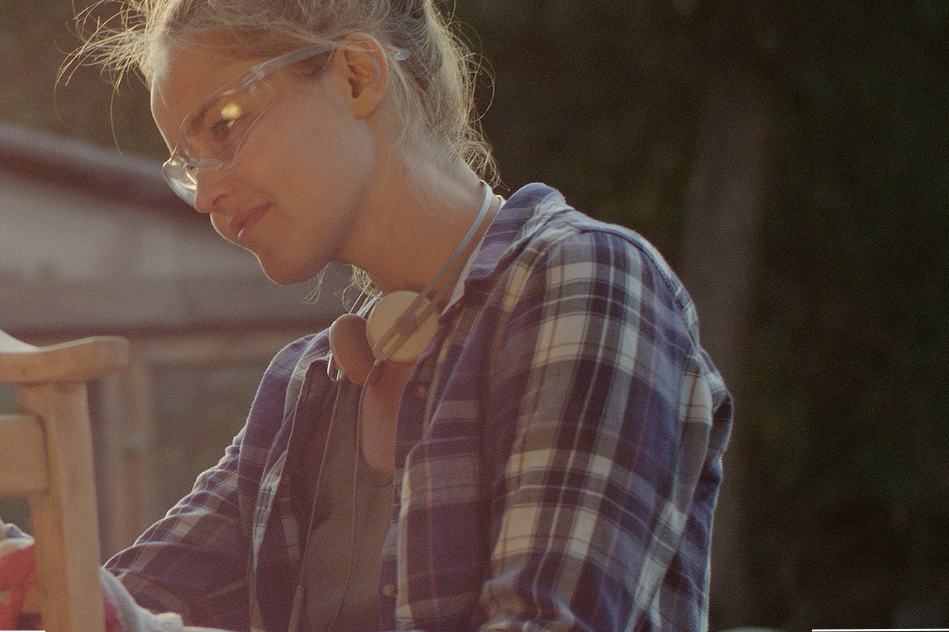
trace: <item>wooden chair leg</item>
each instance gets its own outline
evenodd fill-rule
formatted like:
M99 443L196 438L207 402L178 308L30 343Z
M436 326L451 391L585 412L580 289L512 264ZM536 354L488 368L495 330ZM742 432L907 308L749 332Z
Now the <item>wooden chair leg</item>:
M32 534L35 539L39 591L37 595L45 629L51 631L83 632L103 629L104 619L98 573L100 558L91 438L86 396L86 385L82 383L23 385L18 390L20 412L31 414L42 420L46 438L48 487L46 493L29 498Z

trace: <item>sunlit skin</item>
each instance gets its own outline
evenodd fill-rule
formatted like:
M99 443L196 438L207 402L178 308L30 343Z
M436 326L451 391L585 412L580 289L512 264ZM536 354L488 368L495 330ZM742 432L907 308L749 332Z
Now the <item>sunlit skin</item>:
M477 175L461 161L437 161L408 143L397 143L401 133L390 96L385 53L373 39L355 37L359 50L339 48L332 53L326 73L314 81L295 76L292 68L276 71L265 79L277 93L274 102L248 134L232 167L221 171L197 171L196 209L209 215L214 228L226 239L255 253L264 272L277 283L286 284L308 280L332 260L345 261L366 270L384 293L398 289L418 290L429 281L465 234L481 206L483 195ZM175 147L182 119L202 100L261 60L234 58L199 42L165 50L152 85L152 114L169 148Z

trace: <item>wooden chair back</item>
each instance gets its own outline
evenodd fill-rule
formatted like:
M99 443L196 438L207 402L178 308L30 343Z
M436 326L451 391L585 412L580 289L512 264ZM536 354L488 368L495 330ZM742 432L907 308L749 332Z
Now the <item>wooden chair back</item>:
M96 500L86 382L122 369L128 362L127 342L122 338L108 337L88 338L64 344L42 347L28 345L0 331L0 383L15 385L18 411L0 416L0 497L25 497L29 503L31 533L34 537L37 570L36 595L46 632L102 632L104 628L102 595L98 574L100 560Z

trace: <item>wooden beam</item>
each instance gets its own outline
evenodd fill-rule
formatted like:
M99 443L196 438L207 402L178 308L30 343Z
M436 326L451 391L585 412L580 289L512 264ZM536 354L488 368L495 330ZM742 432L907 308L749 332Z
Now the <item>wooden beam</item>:
M48 480L46 466L46 453L42 427L39 420L30 414L0 415L0 497L30 497L44 493L48 487Z

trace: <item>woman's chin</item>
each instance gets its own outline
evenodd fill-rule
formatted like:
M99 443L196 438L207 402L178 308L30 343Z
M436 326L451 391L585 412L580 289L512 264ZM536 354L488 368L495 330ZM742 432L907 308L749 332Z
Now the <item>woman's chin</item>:
M311 267L306 268L290 266L274 262L269 262L258 256L257 258L263 272L271 281L279 285L292 285L310 280L319 272L319 269L313 271Z

